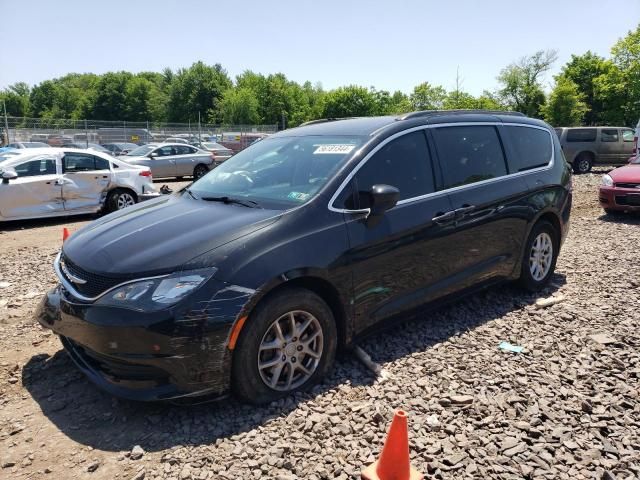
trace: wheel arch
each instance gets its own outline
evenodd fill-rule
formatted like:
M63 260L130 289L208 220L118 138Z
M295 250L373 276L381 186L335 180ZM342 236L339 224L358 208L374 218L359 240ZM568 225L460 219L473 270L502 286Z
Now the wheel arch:
M336 324L336 328L338 336L338 344L339 348L344 347L350 343L353 329L350 327L351 323L347 308L348 308L337 287L321 275L306 272L293 276L283 275L259 288L256 295L239 316L239 317L248 316L260 305L276 294L283 290L296 287L305 289L314 293L327 303L333 314Z

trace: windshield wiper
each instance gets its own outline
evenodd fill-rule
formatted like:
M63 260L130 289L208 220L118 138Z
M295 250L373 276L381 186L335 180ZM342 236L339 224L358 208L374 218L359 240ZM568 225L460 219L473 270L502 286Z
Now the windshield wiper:
M188 187L186 188L185 189L185 190L192 198L196 200L198 199Z
M251 208L262 208L258 203L252 200L248 200L235 198L227 196L214 197L208 196L204 196L206 197L201 197L201 200L217 202L221 202L227 204L236 204L244 206Z

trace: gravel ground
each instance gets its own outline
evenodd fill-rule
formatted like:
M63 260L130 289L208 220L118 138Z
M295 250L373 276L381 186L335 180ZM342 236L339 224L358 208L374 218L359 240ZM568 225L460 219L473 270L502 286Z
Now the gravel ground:
M33 323L32 312L41 294L56 282L50 265L60 245L60 231L65 222L32 222L11 226L0 233L0 370L0 478L180 479L353 478L377 456L394 409L401 407L409 412L412 463L429 478L472 478L623 479L640 478L640 278L636 272L640 242L640 216L606 217L597 205L596 188L602 171L574 178L574 205L571 230L561 255L553 285L539 296L524 294L513 286L491 289L420 319L365 340L361 345L391 376L381 383L349 353L341 356L331 377L312 392L259 408L236 404L233 400L188 407L139 404L117 400L99 391L76 370L55 337ZM503 340L525 347L521 354L501 352L497 346ZM553 297L559 302L538 309L536 299Z

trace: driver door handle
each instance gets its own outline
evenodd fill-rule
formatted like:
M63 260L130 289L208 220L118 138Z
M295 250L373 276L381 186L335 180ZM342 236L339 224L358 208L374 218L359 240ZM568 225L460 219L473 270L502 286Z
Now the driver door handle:
M450 211L446 212L437 212L436 216L432 218L432 222L439 224L443 224L455 219L456 215L456 211Z
M463 205L463 206L455 210L455 213L460 216L463 216L468 214L472 212L476 209L476 207L472 205Z

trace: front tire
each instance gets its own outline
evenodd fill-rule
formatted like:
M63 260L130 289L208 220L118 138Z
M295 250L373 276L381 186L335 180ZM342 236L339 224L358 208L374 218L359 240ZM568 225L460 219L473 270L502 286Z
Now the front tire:
M559 234L550 222L544 221L540 221L533 228L526 242L521 268L521 274L519 280L520 285L527 290L534 292L539 291L546 287L550 280L554 272L559 251Z
M110 213L116 211L121 210L125 208L136 204L137 200L136 195L132 192L128 190L120 189L116 189L110 193L107 199L106 203L107 211Z
M266 404L297 391L307 390L317 383L326 375L333 365L337 344L337 334L335 322L331 309L319 296L308 290L300 288L288 288L277 293L259 305L247 320L234 350L231 381L234 394L242 401L255 404Z

